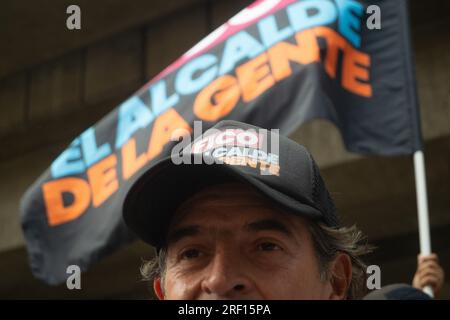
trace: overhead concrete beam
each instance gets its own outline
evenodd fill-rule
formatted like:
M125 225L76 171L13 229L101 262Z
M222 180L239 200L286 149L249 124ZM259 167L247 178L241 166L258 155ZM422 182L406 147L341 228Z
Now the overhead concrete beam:
M0 19L1 23L0 36L2 43L0 65L0 79L7 75L57 57L69 51L86 46L114 34L146 24L153 20L196 3L207 1L205 0L135 0L131 1L125 0L98 0L94 1L88 0L41 0L37 1L19 0L3 0L0 12ZM78 5L81 10L81 30L67 30L66 21L68 17L66 10L69 5Z

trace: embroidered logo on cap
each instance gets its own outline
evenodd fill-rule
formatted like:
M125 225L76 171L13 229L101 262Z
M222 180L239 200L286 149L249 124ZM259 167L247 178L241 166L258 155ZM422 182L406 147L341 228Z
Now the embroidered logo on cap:
M278 132L274 132L264 129L225 128L221 129L214 128L207 130L205 134L201 134L195 141L182 150L181 157L183 158L180 162L180 154L174 153L172 159L175 164L191 164L191 157L185 156L194 154L194 164L226 164L236 166L246 166L255 169L259 169L261 175L274 175L279 176L280 172L279 157L278 151L279 141ZM267 138L270 133L271 137L271 153L267 149Z

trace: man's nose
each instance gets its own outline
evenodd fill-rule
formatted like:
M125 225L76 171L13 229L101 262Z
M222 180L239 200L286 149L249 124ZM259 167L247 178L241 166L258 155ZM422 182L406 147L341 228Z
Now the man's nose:
M251 290L251 282L242 269L242 263L237 253L223 250L218 250L215 254L208 269L207 274L202 282L202 289L209 297L236 298L247 293Z

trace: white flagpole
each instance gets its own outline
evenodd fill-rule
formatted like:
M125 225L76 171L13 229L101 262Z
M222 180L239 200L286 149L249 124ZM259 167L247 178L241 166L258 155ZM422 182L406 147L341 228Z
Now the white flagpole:
M417 202L418 216L418 220L420 243L420 255L427 255L431 254L430 227L429 223L428 206L427 195L426 182L426 178L424 159L423 151L419 150L414 153L414 166L415 174L416 192ZM430 286L426 286L423 291L432 297L434 296L432 288Z

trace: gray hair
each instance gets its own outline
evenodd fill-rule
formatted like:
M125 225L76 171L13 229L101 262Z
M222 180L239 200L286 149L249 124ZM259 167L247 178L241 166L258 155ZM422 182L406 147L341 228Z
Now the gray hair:
M354 225L350 227L332 228L320 223L313 221L309 221L308 228L311 234L319 263L321 281L325 281L331 279L330 268L330 263L336 258L339 253L344 253L348 255L351 260L352 266L352 278L347 295L347 299L361 299L367 292L366 281L367 277L366 270L366 264L362 261L361 257L373 251L374 247L368 244L366 236ZM143 261L140 271L144 281L152 281L156 278L161 278L161 283L164 283L164 279L166 267L166 248L161 248L150 261Z
M366 270L367 266L363 261L361 257L368 254L374 250L373 246L368 244L367 238L362 231L358 229L356 225L349 227L332 228L327 226L322 223L310 222L308 228L311 234L319 263L321 278L323 281L331 279L330 268L330 263L336 258L339 253L344 253L348 255L352 264L352 276L351 281L347 295L348 300L361 299L367 292L367 288L366 284L367 276Z

